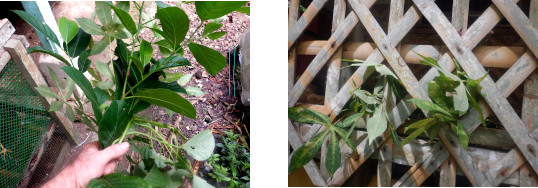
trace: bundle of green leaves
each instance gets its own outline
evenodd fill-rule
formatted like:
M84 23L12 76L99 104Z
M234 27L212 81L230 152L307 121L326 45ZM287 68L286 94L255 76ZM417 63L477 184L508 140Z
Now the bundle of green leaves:
M449 126L458 135L460 143L466 149L469 141L469 135L459 120L463 115L467 114L470 108L469 104L478 111L480 120L485 128L486 124L483 118L482 111L478 103L479 97L482 96L480 83L487 75L487 74L476 80L469 78L454 58L454 62L457 67L455 75L447 71L440 67L436 60L432 58L423 56L417 53L420 57L424 58L420 62L425 65L431 66L437 69L439 73L432 81L428 82L428 93L432 101L414 98L409 100L422 110L427 113L427 118L414 122L405 128L405 132L412 129L416 129L410 135L401 142L401 145L406 144L424 132L428 130L430 141L436 138L440 130L444 126Z
M101 25L88 18L76 18L77 22L61 17L58 23L62 43L49 26L26 12L17 10L13 11L60 48L67 55L63 56L40 46L28 49L28 53L40 52L48 54L67 64L61 69L68 75L64 93L55 72L51 70L51 75L58 92L44 85L35 88L44 97L56 99L50 106L50 111L61 111L65 106L67 117L73 122L75 118L73 108L66 102L71 97L75 83L82 91L91 105L93 116L88 114L81 100L77 95L73 95L76 101L74 108L83 122L92 130L97 132L101 149L127 140L133 145L142 145L131 148L139 154L140 162L127 157L136 169L129 176L119 173L113 173L91 181L87 187L115 187L131 185L137 187L178 187L182 185L182 177L192 178L192 187L213 187L194 174L189 161L185 159L184 152L196 160L206 160L211 156L215 145L213 136L209 130L204 131L188 140L176 127L147 120L137 114L153 104L190 118L196 118L196 111L192 104L178 93L186 95L196 95L200 92L188 92L179 81L189 80L184 75L166 73L165 70L180 66L191 66L190 62L183 57L184 48L188 48L197 60L211 75L215 76L226 64L224 56L220 52L195 42L205 37L214 40L223 36L225 32L216 30L221 29L225 15L233 11L249 12L249 7L243 7L247 2L232 1L220 2L215 1L195 2L196 12L202 22L190 36L186 36L190 26L189 18L182 9L159 2L155 3L159 6L153 20L142 11L145 3L132 2L139 14L137 22L129 14L131 2L119 1L115 6L111 2L97 1L95 5L95 14ZM97 61L95 65L96 69L91 68L90 56L102 53L115 40L117 45L113 52L109 47L110 61L105 63ZM175 138L181 136L186 142L181 143L165 139L158 129L169 129ZM149 29L154 33L154 37L148 41L139 36L143 29ZM153 45L157 45L164 58L157 60L153 58ZM155 152L154 143L160 145L166 153L162 154ZM90 82L84 75L87 70L95 79ZM201 36L193 37L202 26L205 26ZM95 44L92 36L104 36ZM160 27L155 21L160 20Z
M232 188L237 187L250 187L250 154L246 145L246 143L242 144L241 145L240 138L243 135L236 134L231 130L225 131L225 135L221 136L223 143L217 143L216 146L220 148L221 154L214 153L208 160L208 162L213 168L212 172L208 174L218 182L229 182L229 186Z

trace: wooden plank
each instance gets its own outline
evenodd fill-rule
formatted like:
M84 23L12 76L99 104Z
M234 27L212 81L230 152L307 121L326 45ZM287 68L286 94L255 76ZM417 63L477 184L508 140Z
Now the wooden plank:
M14 61L16 62L19 69L32 89L35 90L34 88L40 85L47 85L44 78L36 65L32 59L27 52L27 51L23 44L20 40L10 39L4 46L9 53ZM72 122L68 120L66 116L61 112L54 111L50 113L52 118L65 129L69 136L68 141L78 145L78 138L79 136L77 130L73 126ZM50 105L54 100L50 98L46 98L42 96L36 91L35 92L46 109L49 109Z
M317 166L314 162L315 161L311 161L304 166L304 167L313 184L319 186L327 186L327 184L321 174ZM288 141L295 151L296 150L304 144L303 140L301 140L294 127L290 120L288 120ZM292 155L289 155L289 160L287 161L290 161L291 157L293 154L292 152Z
M491 0L508 21L523 40L523 41L534 55L538 57L538 29L531 26L533 25L527 17L519 7L515 3L511 1L499 0Z
M468 22L469 4L469 0L453 0L452 14L452 18L451 22L455 29L460 33L464 33L467 29Z
M493 110L496 115L512 137L520 150L531 165L534 167L535 171L538 170L538 159L536 155L538 144L536 140L532 139L525 139L529 132L525 128L524 124L512 108L506 108L511 106L498 89L489 75L479 84L489 93L485 97L485 99ZM429 21L460 64L470 78L477 79L486 73L485 69L481 66L476 58L472 53L470 49L466 47L456 30L451 25L446 18L433 1L423 0L413 0L423 14ZM538 35L538 31L534 34Z
M15 31L15 29L11 23L7 18L3 18L5 19L0 20L0 45L3 49L4 44L9 40Z
M486 174L489 174L490 177L494 178L494 184L491 186L497 186L513 173L522 165L525 163L525 159L519 150L515 149L513 149L507 153L502 159L498 160L498 164L490 168Z
M520 174L519 179L520 177L520 182L519 186L522 187L537 187L538 185L538 177L531 168L532 168L530 165L526 164L520 168Z
M448 150L452 157L454 159L465 174L473 186L479 186L483 187L488 186L493 186L493 179L487 174L483 174L479 171L478 166L474 163L472 158L469 155L467 151L463 148L459 142L458 136L452 132L449 128L445 126L439 133L439 137L444 146L453 146L451 147L444 147Z
M377 186L380 187L387 187L391 186L392 163L392 144L393 146L392 140L388 140L386 144L382 146L379 152L379 156L377 170Z
M449 159L445 161L446 162L442 164L440 168L440 175L439 186L442 187L455 187L456 185L456 166L455 161L451 158L449 158Z
M288 92L290 91L293 86L295 82L295 74L296 54L296 48L291 48L290 52L288 55ZM289 5L288 22L288 28L292 28L296 23L299 12L299 0L291 0Z
M299 19L288 32L288 51L289 51L291 47L299 37L304 31L314 18L319 12L323 7L328 0L313 0Z

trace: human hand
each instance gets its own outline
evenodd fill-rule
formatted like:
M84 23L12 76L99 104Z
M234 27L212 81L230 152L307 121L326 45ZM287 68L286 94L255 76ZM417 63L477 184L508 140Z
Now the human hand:
M98 142L93 142L85 145L80 153L74 161L65 168L55 177L45 184L43 187L86 187L90 180L113 172L116 164L129 149L129 143L125 142L120 144L111 145L103 150L99 150L99 146Z

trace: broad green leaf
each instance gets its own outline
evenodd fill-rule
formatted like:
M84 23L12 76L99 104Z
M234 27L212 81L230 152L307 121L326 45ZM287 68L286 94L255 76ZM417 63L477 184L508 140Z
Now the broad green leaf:
M467 149L468 144L469 140L469 136L466 131L465 129L459 120L457 122L457 129L456 133L458 136L460 143L464 149Z
M66 115L68 119L72 122L75 120L74 112L73 111L71 107L72 106L66 105Z
M431 99L438 105L442 108L447 110L452 108L452 100L451 100L446 96L446 92L441 87L438 83L434 81L430 81L429 83L428 81L428 93Z
M454 105L454 109L459 112L460 115L462 115L466 113L469 107L466 89L465 85L463 83L459 83L461 84L455 88L456 94L453 98Z
M429 139L430 143L434 141L433 140L437 137L440 130L440 126L435 126L431 128L428 137L429 135Z
M66 65L71 66L71 64L64 58L58 54L55 53L42 47L43 46L36 46L28 49L27 52L28 54L33 53L39 52L48 54L52 56L66 64Z
M63 107L63 101L53 101L50 105L49 112L56 111L60 111Z
M226 34L226 32L224 31L218 31L220 32L216 32L208 34L207 37L212 40L216 40L216 39L220 38Z
M137 32L137 27L131 16L125 11L114 6L110 4L109 4L110 6L114 11L122 23L129 32L133 35L135 35ZM106 25L105 23L104 25Z
M97 121L100 121L102 114L101 116L101 111L98 107L97 103L97 98L92 86L85 76L84 77L83 73L76 69L72 67L65 66L61 68L81 89L88 99L92 104L92 107Z
M388 128L390 132L392 137L395 144L399 144L399 140L400 140L396 132L392 127L393 126L389 126L389 128Z
M142 40L142 42L140 44L140 61L141 61L143 66L141 67L144 67L149 63L153 53L153 49L150 43L144 40Z
M376 99L376 98L372 96L368 96L365 94L363 93L366 91L362 90L359 89L352 93L361 99L363 101L368 104L379 104L380 102L380 101Z
M473 107L477 110L479 114L479 118L485 128L486 124L484 119L482 110L478 104L479 96L483 95L481 92L482 87L478 84L490 73L486 73L485 75L480 78L476 80L471 79L469 78L466 83L467 92L469 101Z
M293 153L288 169L288 173L290 173L303 166L313 159L320 149L322 144L329 132L329 129L325 129L325 130L318 134L314 136L307 142Z
M378 65L376 66L375 67L376 71L380 73L380 75L390 76L396 79L398 79L398 78L387 66L383 65Z
M90 19L88 18L76 18L77 21L80 26L85 32L90 34L93 35L105 35L105 32L100 28L102 27L98 25Z
M337 127L333 127L334 130L345 142L354 152L357 152L356 146L355 145L352 140L353 139L349 139L349 135L350 136L352 131L354 131L355 126L354 124L346 134L346 131L344 129Z
M123 66L123 69L127 69L127 66L128 58L130 54L128 48L127 50L127 45L121 40L116 40L117 45L114 52L116 56L120 57L119 58L118 62ZM120 59L121 61L121 62L119 61Z
M157 61L154 65L150 67L149 72L151 73L156 72L170 68L180 66L187 66L191 65L189 61L186 59L180 56L172 56L174 57L163 58Z
M220 23L225 20L229 18L225 15L222 16L218 18L212 19L207 20L212 23Z
M117 8L122 10L128 13L130 8L130 4L129 1L118 1L116 5ZM116 23L121 23L121 20L119 19L117 14L114 14L113 17L113 22ZM144 14L143 11L142 13Z
M194 56L199 64L203 66L212 76L214 76L223 69L226 64L226 60L224 56L218 51L212 49L205 46L194 43L189 43L188 46Z
M196 12L202 21L202 22L211 19L215 19L225 15L240 8L248 2L246 1L196 1L195 4L196 8Z
M61 86L61 85L56 72L49 66L47 66L48 70L49 70L49 74L50 74L54 84L54 88L55 86L60 92Z
M451 116L451 114L447 111L439 106L429 101L421 99L415 98L411 99L410 99L407 101L413 102L416 106L424 111L432 111L442 113L448 116Z
M183 76L178 79L177 82L179 85L184 86L190 81L193 75L194 74L187 74Z
M188 175L188 171L183 170L185 169L177 169L173 168L173 169L166 172L167 174L166 176L167 180L165 181L169 182L162 188L175 188L182 187L183 185L183 176L186 176L185 173L186 175L185 171Z
M181 77L186 76L181 73L166 73L166 71L163 77L163 75L162 74L159 78L159 81L172 82L174 82L181 78ZM164 76L165 76L167 77L165 78Z
M368 143L370 144L379 136L386 130L387 126L387 119L386 119L384 114L383 113L383 107L382 105L378 105L375 109L373 116L368 119L367 122L367 130L369 141Z
M196 96L200 96L205 94L200 88L194 87L185 87L185 89L187 93L187 95Z
M349 127L353 124L358 122L362 117L364 113L357 113L348 117L334 125L342 128L346 128Z
M112 82L99 82L96 84L94 85L99 88L104 90L111 89L113 87L114 83Z
M195 175L193 177L193 182L192 187L195 188L213 188L215 187L208 183L207 182L207 181Z
M164 57L168 57L172 55L172 54L171 50L168 49L164 47L160 46L158 46L159 50L163 56Z
M326 156L325 162L326 168L330 175L332 176L336 170L340 167L341 159L341 153L336 133L335 131L332 131L329 139L328 148L327 152L325 158Z
M459 82L455 81L452 79L441 74L441 75L434 78L433 80L440 85L441 89L448 92L453 92L455 91L455 87L458 86Z
M110 70L109 66L107 64L100 61L97 61L96 66L96 67L100 74L101 74L110 80L114 80L113 77L114 79L112 72Z
M45 85L41 85L37 87L34 88L44 97L49 98L53 98L60 99L61 97L55 92L47 86Z
M457 119L452 116L448 116L444 114L436 112L432 112L428 114L429 117L431 113L431 117L435 118L440 121L443 122L447 122L456 121Z
M166 112L169 117L170 118L171 118L174 112L172 110L166 109Z
M207 160L211 155L213 152L215 145L215 143L213 135L209 129L207 129L192 138L190 138L184 145L183 143L182 148L186 151L188 155L192 157L196 160L201 161Z
M404 132L406 132L411 129L416 129L427 125L435 121L437 121L436 118L426 118L428 119L423 119L415 122L406 127L405 128Z
M59 46L61 46L58 39L56 35L51 28L42 21L25 12L26 11L16 10L11 10L18 15L29 24L34 27L36 31L41 33L46 37Z
M91 49L90 55L95 55L99 54L104 51L104 49L114 40L111 38L105 37L102 39L94 45Z
M65 83L65 89L64 100L65 100L70 97L71 97L71 96L73 92L75 83L74 82L70 77L67 77Z
M126 187L133 188L145 188L149 187L149 186L146 181L141 178L134 176L129 176L122 173L113 173L104 176L100 178L91 179L87 186L87 188L108 188L123 187L128 188Z
M288 117L293 121L301 123L316 124L324 125L328 126L332 125L330 120L328 116L319 112L312 110L300 107L290 107L292 108L288 108Z
M391 90L395 96L399 99L403 98L407 92L407 91L403 85L402 85L398 79L391 77L387 77L387 82Z
M191 103L176 93L171 91L167 89L144 89L139 91L133 96L139 99L174 111L175 112L183 115L190 118L196 118L196 112L194 108Z
M76 35L67 45L68 46L63 48L67 48L67 52L69 56L73 58L78 56L82 54L88 47L91 40L91 35L85 32L81 29L79 29Z
M108 26L112 23L111 8L110 9L111 2L103 1L96 1L95 4L95 11L97 16L99 20L102 24L104 26Z
M242 7L238 9L235 11L242 13L246 13L244 14L250 15L250 7Z
M187 94L187 91L176 82L167 83L165 82L160 82L156 80L148 79L147 79L139 85L139 88L152 89L157 89L159 88L166 89L170 90L174 92L178 92L180 93Z
M425 60L426 61L419 60L422 64L431 66L435 68L439 71L440 75L444 75L452 79L458 81L462 81L458 77L440 67L436 60L430 57L426 57L422 55L415 52L413 53L415 53Z
M144 178L144 179L150 186L159 187L165 186L168 182L166 176L154 165Z
M166 8L162 8L158 9L155 15L156 19L160 20L163 32L159 33L175 48L172 49L177 49L177 46L181 44L185 38L186 35L189 28L189 24L190 22L188 17L183 10L177 7L168 7Z
M95 92L97 97L97 101L99 105L103 105L108 99L109 96L107 92L99 88L94 88L94 92Z
M91 63L91 60L88 59L90 52L91 51L87 50L80 54L80 55L78 59L78 66L79 70L83 73L87 71L90 67Z
M74 21L67 20L65 17L61 17L58 22L58 28L61 36L65 42L65 43L69 43L75 36L77 33L79 28L78 27L77 23Z
M100 122L99 121L98 135L100 146L100 148L105 148L112 144L113 141L121 136L127 127L127 126L133 115L128 113L128 104L124 101L119 100L115 100L111 102L109 108L105 112Z
M479 118L484 127L486 127L486 125L485 121L483 117L483 113L481 108L476 100L471 97L469 93L467 93L469 101L475 110L477 110L479 114Z
M421 134L426 130L437 123L436 121L431 121L430 123L426 124L423 126L421 126L418 128L413 132L406 138L400 143L400 146L406 145L407 144L412 140L414 139Z
M208 34L212 33L217 30L221 28L224 25L217 23L208 23L204 28L204 30L202 36L206 36Z

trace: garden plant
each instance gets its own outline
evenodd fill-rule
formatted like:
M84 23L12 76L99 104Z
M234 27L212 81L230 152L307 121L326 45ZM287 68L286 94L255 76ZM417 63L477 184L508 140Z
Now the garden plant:
M59 111L65 108L68 119L74 121L76 112L89 129L97 132L99 144L102 149L114 144L126 141L131 143L131 149L138 153L138 161L127 155L132 167L130 172L126 173L116 172L90 181L87 187L181 187L184 180L192 181L192 187L213 187L203 179L197 176L185 154L199 161L207 160L212 154L215 146L214 137L210 131L206 130L188 140L179 129L162 123L147 120L138 113L146 109L152 104L160 106L189 118L196 118L196 111L192 104L178 93L189 95L198 95L199 91L185 88L178 82L190 79L179 73L168 73L164 71L174 67L192 65L183 56L184 49L188 48L199 63L214 77L226 64L224 56L218 51L197 43L202 38L217 39L225 35L225 31L216 31L221 28L225 15L233 11L249 13L249 7L243 7L247 3L238 1L218 2L211 1L201 2L182 2L178 3L194 3L201 23L190 36L186 36L190 26L189 16L179 7L157 2L157 12L152 20L142 10L146 2L136 2L118 1L116 5L109 2L96 1L95 6L95 14L101 25L94 22L94 18L78 18L74 21L61 17L58 23L62 43L49 26L24 11L13 11L59 47L66 54L64 56L39 46L28 49L28 53L44 52L67 64L62 69L68 76L63 89L55 72L49 68L54 85L58 88L57 92L44 85L35 88L42 96L57 99L50 105L50 111ZM111 53L109 62L95 62L95 69L90 67L92 63L87 57L102 53ZM79 87L91 104L91 109L85 109L81 97L72 94L75 85ZM168 129L177 138L183 138L183 142L165 139L158 129ZM143 29L153 31L154 37L149 41L142 39L139 35ZM164 57L160 59L154 59L152 45L156 45ZM134 5L139 14L138 19L134 21L128 10ZM70 106L67 102L72 95L76 101L75 106ZM193 34L203 27L203 35L197 37ZM84 72L88 72L95 80L90 81L85 77ZM99 42L94 41L95 36L103 36ZM105 51L114 42L116 47ZM143 22L142 17L148 18Z

